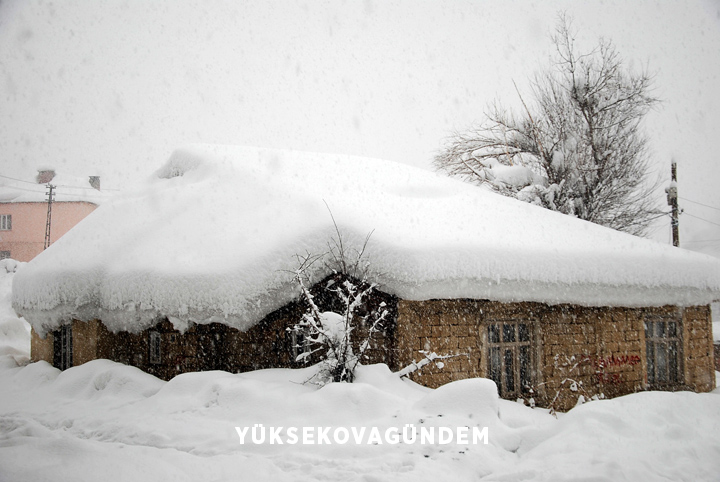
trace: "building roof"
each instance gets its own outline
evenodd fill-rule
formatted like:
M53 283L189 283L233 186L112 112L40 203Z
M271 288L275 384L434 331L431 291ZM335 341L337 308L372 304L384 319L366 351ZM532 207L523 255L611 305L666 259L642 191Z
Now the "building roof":
M153 325L159 315L167 316L180 330L190 321L202 323L217 321L245 330L271 312L297 297L292 271L297 268L297 255L325 253L336 231L328 207L350 250L360 248L368 233L372 232L366 251L370 277L385 291L405 299L465 298L607 306L699 305L720 297L720 260L619 232L492 193L434 173L388 161L344 156L222 146L198 146L179 149L148 181L106 203L15 275L12 305L41 333L71 318L84 319L100 318L112 330L138 331ZM318 281L331 272L326 263L314 263L310 276Z

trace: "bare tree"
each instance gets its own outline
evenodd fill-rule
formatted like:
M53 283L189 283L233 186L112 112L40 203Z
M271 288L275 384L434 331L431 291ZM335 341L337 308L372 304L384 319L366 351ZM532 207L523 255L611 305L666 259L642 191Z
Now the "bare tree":
M642 236L658 213L652 194L659 184L649 179L649 160L646 137L640 129L641 120L659 100L651 95L652 79L648 72L633 73L625 70L621 58L611 42L601 39L593 50L587 53L577 53L570 20L562 13L552 39L556 50L554 65L532 78L531 105L518 93L523 107L522 114L510 113L496 102L486 110L484 121L465 132L457 132L448 138L434 161L436 168L474 183L487 185L497 192L621 231Z

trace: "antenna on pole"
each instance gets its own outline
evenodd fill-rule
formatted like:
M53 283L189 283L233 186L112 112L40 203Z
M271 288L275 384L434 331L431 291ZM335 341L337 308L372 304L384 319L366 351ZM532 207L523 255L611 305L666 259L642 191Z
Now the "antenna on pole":
M51 184L47 184L48 191L46 192L48 205L44 244L44 249L48 248L50 244L51 225L52 205L54 196L54 192L55 186Z
M679 220L678 199L677 176L677 163L673 160L671 164L671 183L666 189L668 205L671 206L671 223L673 246L679 247Z

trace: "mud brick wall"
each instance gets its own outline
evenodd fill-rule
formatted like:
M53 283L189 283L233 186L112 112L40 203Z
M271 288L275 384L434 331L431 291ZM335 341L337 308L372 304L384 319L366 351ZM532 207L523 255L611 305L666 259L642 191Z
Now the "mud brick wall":
M685 359L685 379L687 387L697 392L707 392L715 389L714 356L710 305L685 308L683 314L684 335L683 344Z
M647 389L647 364L644 322L647 317L661 316L681 322L683 384L671 388L706 392L715 388L713 346L709 306L682 308L593 308L570 305L550 306L538 303L505 303L477 300L443 300L415 301L399 300L393 308L393 323L372 338L376 347L369 352L371 358L363 363L386 362L395 370L424 359L421 350L454 356L441 361L443 368L431 364L410 376L419 383L431 387L470 377L488 377L488 323L507 321L528 321L532 327L533 398L540 405L566 410L575 405L579 395L614 397ZM104 358L135 366L166 380L181 373L204 370L222 370L240 372L262 368L302 366L293 360L291 339L286 329L294 325L300 314L298 305L292 304L272 314L245 333L221 324L195 325L181 335L166 319L152 329L161 335L161 364L150 364L149 330L138 334L112 333L98 320L73 323L73 362L75 366L97 358ZM31 341L31 360L53 362L53 333L42 339L33 331ZM368 328L358 324L356 333L360 339ZM578 390L569 390L572 382L577 382Z
M478 316L481 302L469 300L446 300L414 301L400 300L398 304L397 329L397 347L398 367L402 368L414 361L418 362L425 357L419 351L424 350L443 355L459 355L442 361L443 367L439 368L432 364L425 366L422 370L411 375L411 379L426 386L434 388L452 381L472 377L486 376L480 364L481 352L480 322Z
M398 304L397 342L398 366L403 367L422 358L421 350L433 351L442 355L459 355L444 361L442 370L431 364L411 375L412 379L431 388L467 377L489 377L487 325L492 322L529 320L533 326L533 367L534 400L541 406L552 406L559 410L568 410L576 404L579 397L603 396L609 398L647 389L647 367L644 322L646 316L661 315L673 317L681 322L683 337L683 370L685 384L676 388L707 392L714 387L714 374L712 366L712 338L709 307L695 307L680 309L675 307L643 308L584 307L572 305L549 306L537 303L506 303L472 300L447 300L413 301L401 300ZM574 382L577 390L569 389Z
M46 334L45 338L41 338L34 329L31 329L31 351L30 362L46 361L48 363L53 364L54 335L51 333Z
M300 368L318 362L321 351L309 359L307 364L296 362L292 354L292 337L288 330L293 328L300 319L305 308L298 304L292 304L271 314L246 332L229 329L224 341L228 371L241 372L265 368ZM390 307L391 313L383 327L372 333L369 347L364 354L363 364L386 363L393 369L396 364L394 307ZM352 338L354 353L358 354L361 342L368 338L370 328L358 319L354 323Z
M103 357L98 355L98 343L102 338L98 336L100 331L105 328L98 320L93 320L89 322L84 322L74 321L72 326L73 342L73 366L77 366L92 360Z
M643 316L640 310L620 308L597 308L568 305L559 305L546 308L540 312L540 348L542 356L538 369L541 373L543 384L538 391L538 403L543 406L552 406L559 410L568 410L577 403L579 396L590 398L594 396L614 397L642 390L645 378ZM574 390L570 389L575 381Z
M234 329L229 329L224 340L224 349L226 361L226 370L233 372L244 372L259 369L279 367L288 368L297 367L292 355L292 339L287 329L293 327L301 315L294 305L286 309L275 312L261 322L245 332Z
M100 320L73 321L73 366L77 366L92 360L102 358L137 367L162 379L168 380L182 373L210 370L222 370L235 373L267 368L297 368L307 366L294 360L292 337L288 330L298 322L306 308L298 303L292 303L274 312L245 332L221 324L193 325L182 334L166 319L161 320L156 326L137 334L125 332L111 333ZM379 292L375 304L384 303L389 315L381 328L370 336L370 346L362 363L387 363L393 370L396 366L395 335L395 319L396 315L394 298ZM33 361L44 360L53 364L54 336L51 332L42 340L33 330L31 340L31 355ZM354 351L359 354L360 343L368 337L369 327L357 318L353 335ZM160 335L160 363L150 363L150 334L152 330ZM316 354L308 363L315 363L320 360Z

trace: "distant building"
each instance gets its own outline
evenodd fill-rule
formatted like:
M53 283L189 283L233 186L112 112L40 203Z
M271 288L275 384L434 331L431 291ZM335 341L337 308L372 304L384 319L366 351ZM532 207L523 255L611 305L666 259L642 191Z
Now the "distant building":
M129 364L166 379L185 372L219 369L235 372L274 367L297 367L298 342L291 329L305 310L292 274L299 254L325 254L337 228L345 234L344 250L360 250L368 232L374 230L367 246L367 278L379 288L364 310L382 305L389 313L388 321L374 339L375 349L367 362L384 362L396 370L422 358L422 350L450 356L442 367L429 365L411 378L430 387L469 377L492 378L502 398L526 400L563 410L573 407L580 395L613 397L643 390L691 390L705 393L715 388L710 303L720 297L720 260L619 232L495 194L415 168L385 161L339 156L212 146L201 146L177 151L152 180L92 215L45 254L14 275L13 308L33 325L32 357L65 368L102 357ZM331 256L324 256L308 274L320 309L333 312L332 286L342 283ZM368 328L358 319L357 332Z
M57 240L95 209L107 196L100 191L100 179L96 175L84 179L57 173L52 169L39 169L34 181L35 185L31 184L29 180L10 180L6 178L0 178L0 258L12 258L26 263L43 251L46 237L46 227L48 216L48 206L47 185L51 183L54 187L51 219L50 243Z

